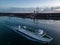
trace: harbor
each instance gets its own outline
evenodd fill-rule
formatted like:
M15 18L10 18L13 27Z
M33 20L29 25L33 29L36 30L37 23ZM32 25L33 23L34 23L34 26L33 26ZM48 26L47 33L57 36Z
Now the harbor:
M8 16L0 16L0 25L1 25L0 30L2 35L0 35L1 36L0 39L2 40L0 41L1 43L0 44L6 44L6 45L19 45L24 43L24 44L27 44L28 45L28 43L27 42L29 42L30 43L30 45L36 45L37 44L37 45L44 45L44 44L37 43L36 42L34 43L34 41L29 41L29 40L27 40L26 38L23 37L21 37L21 35L18 34L19 34L13 31L12 31L12 28L8 28L7 23L8 25L12 25L13 26L13 25L16 26L16 25L19 25L20 23L24 23L27 24L28 23L29 25L34 27L38 29L39 28L45 32L46 32L47 35L51 36L54 39L49 43L47 45L59 45L60 43L59 43L60 41L59 38L60 38L60 30L59 30L60 29L60 21L59 20L40 20L40 19L36 19L36 21L33 20L33 19L29 19L30 18L8 17ZM29 22L31 22L29 23ZM35 26L35 25L37 25ZM5 27L3 28L3 27ZM23 38L21 39L21 38ZM22 39L24 39L22 40ZM26 40L24 41L24 40ZM3 38L2 38L3 37ZM25 42L26 41L26 42Z
M0 45L60 45L60 0L1 0L0 3Z

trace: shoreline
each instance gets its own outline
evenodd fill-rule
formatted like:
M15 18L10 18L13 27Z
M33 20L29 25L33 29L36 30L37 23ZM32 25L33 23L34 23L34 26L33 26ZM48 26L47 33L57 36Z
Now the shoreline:
M40 19L53 20L60 20L60 13L34 13L36 14L32 13L0 13L0 16L7 16L11 17L9 16L14 17L12 16L23 18L27 18L36 19Z

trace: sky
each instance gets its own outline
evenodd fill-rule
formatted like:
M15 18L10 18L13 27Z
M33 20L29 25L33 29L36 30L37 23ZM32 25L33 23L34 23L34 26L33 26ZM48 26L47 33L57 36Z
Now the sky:
M46 7L44 6L51 7L55 7L60 6L60 0L0 0L0 8L11 7L19 7L17 8L24 7L22 8L29 7Z

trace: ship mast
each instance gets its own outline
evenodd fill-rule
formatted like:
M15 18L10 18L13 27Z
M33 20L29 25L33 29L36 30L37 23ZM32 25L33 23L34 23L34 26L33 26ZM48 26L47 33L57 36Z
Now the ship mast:
M39 12L39 7L37 7L34 11L34 15L33 22L37 24L38 24L38 20L36 19Z

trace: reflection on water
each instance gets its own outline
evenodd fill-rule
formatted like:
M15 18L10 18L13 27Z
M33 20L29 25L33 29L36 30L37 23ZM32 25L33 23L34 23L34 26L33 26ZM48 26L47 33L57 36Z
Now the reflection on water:
M27 45L41 45L41 44L37 44L32 42L33 42L25 39L24 37L22 37L16 33L12 31L11 31L11 29L8 28L3 24L6 19L7 21L16 22L17 23L18 21L24 21L25 22L33 24L34 23L32 19L28 19L27 17L26 19L18 18L17 17L11 17L10 18L5 16L5 17L0 17L0 45L5 45L6 44L6 45L20 45L21 44L21 45L25 45L26 42ZM49 45L60 45L60 21L59 20L39 20L39 19L35 20L35 24L37 24L39 26L39 28L43 29L48 35L52 36L53 38L52 42L49 43ZM22 40L22 39L24 39ZM23 41L24 40L24 41Z

